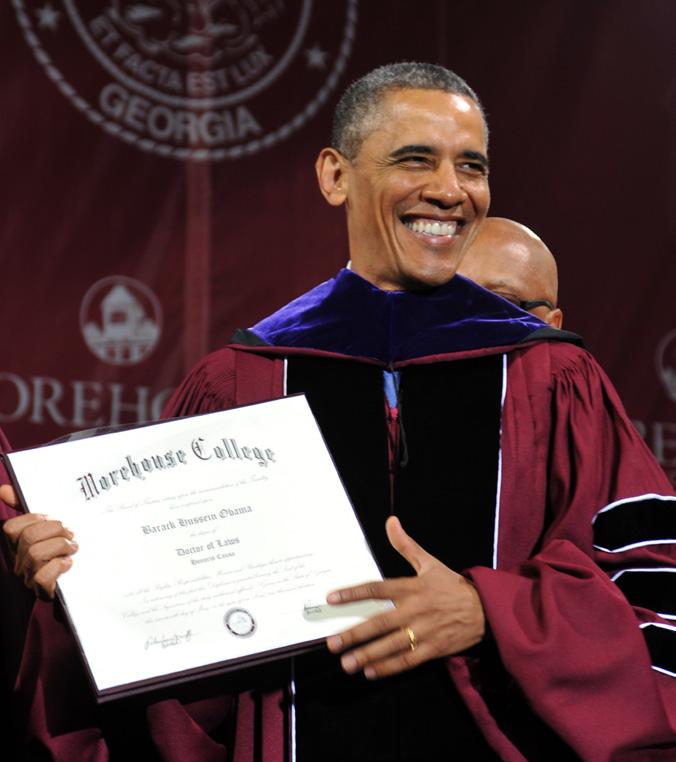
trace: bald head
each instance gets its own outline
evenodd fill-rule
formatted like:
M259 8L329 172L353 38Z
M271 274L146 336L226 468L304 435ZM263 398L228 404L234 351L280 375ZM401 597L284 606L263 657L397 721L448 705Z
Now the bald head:
M469 250L463 259L458 272L490 290L514 302L544 300L550 302L551 308L545 305L533 307L530 311L549 325L560 329L562 322L562 311L556 308L558 285L557 266L552 254L540 238L525 226L508 219L493 217L485 220Z

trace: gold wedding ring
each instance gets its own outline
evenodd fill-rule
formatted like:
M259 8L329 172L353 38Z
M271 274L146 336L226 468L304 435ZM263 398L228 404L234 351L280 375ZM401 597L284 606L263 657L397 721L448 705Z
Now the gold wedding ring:
M403 631L404 631L408 638L411 651L415 651L417 647L417 638L413 630L409 627L402 627Z

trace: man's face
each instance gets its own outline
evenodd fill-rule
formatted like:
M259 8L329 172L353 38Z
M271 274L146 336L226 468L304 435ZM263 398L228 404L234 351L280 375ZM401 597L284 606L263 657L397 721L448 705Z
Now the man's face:
M366 136L355 158L345 164L344 176L350 253L353 270L383 290L415 290L439 286L450 280L487 212L490 200L485 126L478 107L468 98L434 90L400 90L388 95L382 105L375 129Z

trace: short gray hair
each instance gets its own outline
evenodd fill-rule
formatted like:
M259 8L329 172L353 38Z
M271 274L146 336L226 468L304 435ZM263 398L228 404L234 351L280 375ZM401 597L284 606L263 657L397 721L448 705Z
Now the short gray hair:
M330 145L350 160L355 157L367 132L375 110L385 96L392 91L410 89L438 90L465 97L473 101L479 109L486 125L485 113L477 95L463 79L452 71L442 66L428 63L402 62L382 66L373 70L351 84L338 102L334 115Z

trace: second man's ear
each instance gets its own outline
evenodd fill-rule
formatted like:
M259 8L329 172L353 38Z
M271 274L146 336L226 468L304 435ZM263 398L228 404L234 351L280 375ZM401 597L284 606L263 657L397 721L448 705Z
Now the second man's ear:
M327 202L334 206L340 206L345 202L347 195L347 172L346 161L342 155L333 148L323 148L314 164L320 189Z
M543 319L547 324L557 329L561 329L563 321L563 314L561 308L556 308L553 310L549 311Z

